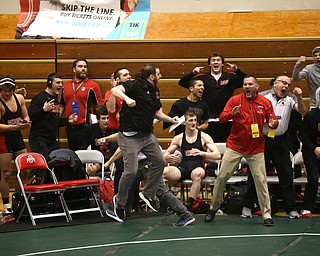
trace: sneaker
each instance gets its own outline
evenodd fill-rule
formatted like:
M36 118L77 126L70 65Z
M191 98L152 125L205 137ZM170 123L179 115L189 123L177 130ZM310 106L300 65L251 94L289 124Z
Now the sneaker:
M211 222L215 217L217 210L215 211L209 209L206 214L205 217L205 222Z
M274 226L274 222L273 221L271 218L266 218L268 219L264 219L264 226Z
M15 221L15 219L13 215L8 215L1 217L1 224L5 224L9 222Z
M312 213L308 210L301 210L301 213L302 217L309 218L311 218L312 217Z
M300 216L297 211L290 211L289 214L288 214L285 216L291 219L300 219Z
M116 206L116 194L113 198L113 210L106 210L106 215L115 220L122 223L122 221L123 223L126 217L126 214L124 209L118 209Z
M194 222L195 220L194 216L190 215L188 217L184 218L180 218L178 222L177 223L173 223L173 226L177 226L175 227L182 226L186 226Z
M13 213L12 209L10 204L5 204L3 205L4 209L3 207L3 214L2 212L3 216L8 215L12 215Z
M158 208L159 209L157 200L151 199L152 198L148 198L141 192L140 191L139 196L146 204L149 208L155 212L158 212Z
M252 218L252 213L250 208L244 207L243 206L242 213L241 217L244 218Z

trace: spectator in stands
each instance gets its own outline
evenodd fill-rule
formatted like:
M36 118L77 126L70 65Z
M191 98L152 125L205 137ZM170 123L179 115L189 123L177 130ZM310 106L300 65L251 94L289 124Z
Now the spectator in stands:
M225 152L222 159L221 169L215 181L211 206L205 217L205 221L209 222L213 220L223 198L223 193L227 182L238 166L243 156L247 160L254 179L255 184L258 195L258 199L262 212L262 216L264 220L264 225L269 226L274 225L271 215L270 200L268 190L264 157L264 138L262 130L266 118L268 125L271 129L276 129L278 125L278 121L274 113L271 101L258 94L259 85L255 77L249 75L244 78L243 87L243 93L231 97L227 103L219 118L222 123L228 122L228 120L233 119L231 131L227 141Z
M32 100L29 107L28 112L30 119L32 122L29 137L29 142L31 151L41 153L48 161L50 152L60 148L59 138L57 137L60 126L66 126L68 123L73 124L78 117L74 114L69 116L69 118L60 118L61 114L60 111L59 98L61 95L63 83L61 76L57 73L52 72L47 76L46 89L35 96ZM43 172L35 172L36 178L39 182L41 181Z
M123 67L118 69L112 74L111 75L111 88L110 90L107 91L104 98L105 104L107 108L108 112L109 120L109 125L108 123L109 128L115 131L118 131L120 127L119 118L119 113L121 109L122 105L122 100L123 99L114 97L111 93L111 89L121 84L127 81L131 81L131 76L129 70Z
M297 211L295 200L295 192L293 182L293 172L290 157L290 149L288 139L288 129L291 113L293 109L300 113L304 112L306 108L302 99L302 90L296 86L293 90L293 94L289 95L288 91L291 84L291 79L287 76L280 76L276 77L272 89L263 92L260 94L271 101L275 113L279 121L279 125L276 130L271 129L264 123L263 132L265 139L265 156L266 170L270 170L273 166L276 170L279 179L279 183L283 199L284 209L287 214L287 217L294 219L299 219L300 217ZM244 207L242 212L242 216L247 218L252 217L251 210L253 202L251 199L254 195L252 176L249 175L247 199L244 203Z
M175 116L182 117L187 110L191 110L195 112L197 116L197 129L201 131L205 131L208 126L208 106L202 99L204 89L204 85L202 80L198 79L192 79L189 83L189 95L186 97L178 100L174 102L168 115L169 116L173 117ZM176 128L175 129L175 135L182 133L185 129L183 123ZM163 129L167 128L172 124L168 123L163 123Z
M192 207L200 192L202 179L206 176L205 167L205 160L217 160L221 158L220 152L209 135L197 129L197 114L191 110L187 110L184 115L185 117L185 131L174 137L168 149L165 151L164 156L168 163L175 159L176 155L175 154L176 150L181 151L182 156L182 160L179 167L167 165L164 170L163 177L169 181L178 181L186 179L192 179L192 183L190 191L190 196L186 205L189 211L191 211Z
M319 131L320 123L320 102L319 98L320 92L320 86L316 91L315 95L316 99L316 108L313 108L304 116L302 124L299 135L299 137L302 143L302 153L307 174L307 183L305 187L304 200L302 207L301 214L304 217L312 217L312 213L314 210L317 198L317 193L319 185L320 159L320 129Z
M308 65L300 71L301 65L302 63L306 61L306 56L300 56L294 67L292 76L294 81L299 81L303 79L307 81L309 91L310 99L310 110L311 108L315 108L317 107L316 102L315 93L317 89L320 85L320 46L317 46L312 50L312 54L314 62L314 63Z
M3 215L9 215L13 213L9 200L10 179L12 171L12 160L16 158L19 154L27 152L22 136L21 131L30 127L30 122L27 109L25 103L24 97L19 94L15 94L15 85L16 87L15 79L9 76L4 76L0 78L0 151L0 167L1 173L0 190L2 195L3 209Z
M75 123L66 127L69 148L73 150L84 149L88 148L88 141L86 137L87 133L87 129L90 122L90 114L94 113L94 108L98 105L103 105L102 97L99 85L93 81L88 78L88 64L86 59L78 59L73 62L73 68L74 76L72 80L65 83L63 89L62 97L60 102L65 112L66 118L73 114L77 114L78 118Z
M114 131L109 128L108 123L109 118L107 108L106 110L105 104L101 106L97 107L96 112L98 123L93 124L89 125L87 138L88 138L91 149L98 150L103 153L106 162L112 156L118 147L117 142L110 142L100 141L99 139L115 133ZM101 166L97 163L90 164L88 169L89 171L89 175L95 175L101 171ZM122 172L124 170L117 169L117 171ZM123 164L119 164L118 167L122 166L123 169ZM122 158L118 160L122 162Z
M231 126L231 120L223 124L219 121L219 116L228 101L233 94L234 90L238 88L241 88L243 79L246 75L234 64L226 63L230 72L223 72L224 62L224 57L219 53L216 52L208 57L209 72L201 73L205 67L195 67L192 72L188 73L179 80L179 85L188 88L189 81L194 78L202 80L205 88L203 95L203 99L209 107L209 126L206 132L212 137L215 142L225 142L230 132Z
M157 140L153 133L153 118L155 117L162 121L177 123L179 118L172 118L164 114L161 109L161 105L159 91L157 84L161 77L160 69L151 64L147 64L141 69L140 73L134 81L129 81L113 88L111 93L116 97L120 97L123 101L123 105L120 114L120 128L118 140L119 146L123 154L124 164L124 172L121 177L118 192L114 199L114 211L107 212L108 216L122 222L125 218L125 206L127 201L129 188L136 174L138 167L138 163L137 156L140 151L145 154L152 163L150 174L143 191L139 193L140 196L152 210L157 210L152 206L153 198L155 197L156 191L161 180L165 162Z

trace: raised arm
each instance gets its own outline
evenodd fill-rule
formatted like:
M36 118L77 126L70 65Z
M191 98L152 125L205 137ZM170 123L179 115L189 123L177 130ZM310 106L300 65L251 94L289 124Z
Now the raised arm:
M304 69L301 71L300 72L301 67L301 64L305 62L306 60L306 56L300 56L297 61L294 67L292 77L294 81L299 81L307 78L307 71L308 70Z
M294 106L295 110L299 112L301 114L302 114L306 111L306 107L303 101L302 96L302 92L301 88L297 87L295 87L293 91L293 93L297 98L297 102Z
M190 80L194 78L194 76L202 72L203 71L204 67L196 67L192 70L193 71L185 75L179 80L178 84L181 86L188 89L189 85Z
M118 85L120 86L117 86L111 89L111 93L116 97L118 97L122 99L122 100L126 102L126 103L129 107L133 107L136 106L136 101L132 99L125 94L125 89L122 85Z

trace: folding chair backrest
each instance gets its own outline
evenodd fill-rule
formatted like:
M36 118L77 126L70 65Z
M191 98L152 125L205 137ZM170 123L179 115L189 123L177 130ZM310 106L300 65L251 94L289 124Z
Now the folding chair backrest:
M76 153L83 164L86 164L86 172L87 170L87 165L90 163L97 163L101 164L102 174L102 180L104 177L104 156L100 151L96 150L78 150L74 152Z
M225 152L226 147L226 143L224 142L217 142L219 143L215 143L215 144L217 147L221 155L223 155Z
M21 176L21 172L24 171L35 169L46 171L49 171L51 177L55 182L56 178L52 170L48 166L47 162L43 155L33 152L29 152L27 153L23 153L17 156L15 160L15 164L18 171L17 174L17 179L24 199L24 203L22 207L19 211L19 214L17 218L17 222L19 221L26 206L33 225L36 225L35 219L42 218L61 216L65 216L68 222L71 218L69 213L68 208L64 199L63 194L66 189L63 185L54 183L38 184L24 185ZM38 214L33 214L29 201L31 194L39 194L41 193L55 193L59 197L61 206L62 206L63 210L62 212L46 212Z
M221 160L223 156L223 155L225 152L226 147L226 143L224 142L217 142L219 143L215 143L215 144L219 151L221 155ZM217 175L220 171L221 161L222 160L217 161L218 164L216 172Z
M300 152L299 150L293 157L293 165L299 165L304 164L304 160L302 154L301 150Z
M32 169L49 169L45 158L41 154L31 152L33 153L23 153L19 155L18 156L15 160L15 161L18 171L20 170L20 171Z

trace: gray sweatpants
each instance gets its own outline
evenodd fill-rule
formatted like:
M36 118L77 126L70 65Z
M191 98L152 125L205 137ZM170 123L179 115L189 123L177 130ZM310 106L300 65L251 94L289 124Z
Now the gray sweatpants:
M133 181L136 175L138 168L138 153L141 151L147 158L152 164L149 175L144 187L143 194L147 197L151 198L155 197L157 191L160 183L165 165L165 161L157 140L155 136L151 133L144 136L126 136L119 132L118 140L118 144L121 150L123 155L124 167L124 171L120 179L118 191L116 200L117 208L124 209L128 198L128 192Z

